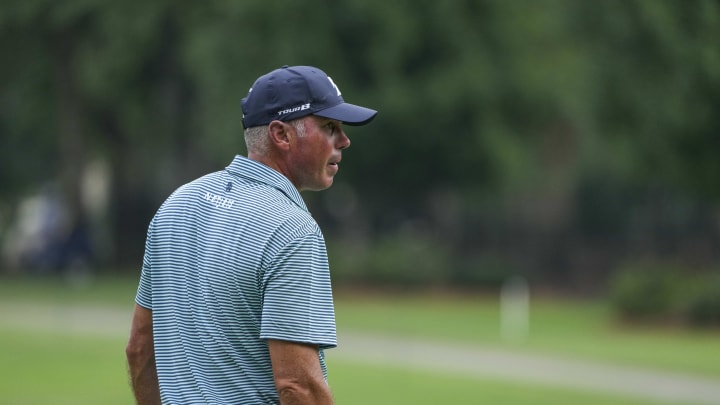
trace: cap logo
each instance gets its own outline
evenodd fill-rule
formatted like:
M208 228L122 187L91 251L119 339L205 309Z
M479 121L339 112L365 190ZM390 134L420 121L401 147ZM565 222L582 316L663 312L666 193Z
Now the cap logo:
M337 92L337 96L341 96L341 93L338 87L328 75L327 78L328 80L336 91Z
M298 106L278 111L277 115L282 115L310 109L310 103L306 103Z

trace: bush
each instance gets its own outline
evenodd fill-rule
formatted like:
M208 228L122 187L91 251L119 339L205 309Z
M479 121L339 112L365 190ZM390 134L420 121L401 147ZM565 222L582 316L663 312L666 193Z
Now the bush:
M663 318L670 315L676 298L675 291L676 278L671 271L649 265L640 265L642 266L622 269L612 283L612 304L623 318L642 319L650 319Z
M691 324L695 326L720 326L720 272L714 273L698 279L693 289L693 293L689 295L684 306L683 311L684 318Z
M507 279L521 273L520 269L509 260L498 255L490 254L485 254L472 257L459 257L450 281L454 285L487 289L499 289Z
M389 235L379 240L374 246L367 259L367 269L369 277L383 284L407 286L425 286L443 283L447 280L451 268L450 255L439 243L426 236L420 235Z
M447 284L451 277L453 265L451 254L442 244L430 237L422 234L414 235L403 233L385 235L369 244L359 245L348 242L333 242L328 244L333 280L338 285L356 284L388 286L415 287Z
M625 266L618 272L612 283L611 299L614 308L621 318L645 321L677 321L692 326L720 326L720 273L714 272L689 273L680 268L654 263L643 263Z

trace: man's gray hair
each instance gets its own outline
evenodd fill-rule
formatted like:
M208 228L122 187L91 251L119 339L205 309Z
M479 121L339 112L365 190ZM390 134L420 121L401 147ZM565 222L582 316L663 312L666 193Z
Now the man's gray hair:
M244 135L248 153L251 152L263 156L267 155L269 148L268 125L264 125L262 126L258 126L245 129ZM305 119L307 116L286 122L290 125L297 131L298 136L302 137L306 135Z

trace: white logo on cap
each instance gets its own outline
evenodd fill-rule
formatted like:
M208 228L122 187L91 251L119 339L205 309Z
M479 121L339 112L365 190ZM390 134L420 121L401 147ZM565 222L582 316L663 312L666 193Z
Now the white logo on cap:
M277 114L280 115L287 114L291 113L305 110L310 109L311 104L307 103L302 105L282 110L278 111Z
M338 87L329 76L327 77L329 81L336 91L337 92L337 96L341 96L341 93Z

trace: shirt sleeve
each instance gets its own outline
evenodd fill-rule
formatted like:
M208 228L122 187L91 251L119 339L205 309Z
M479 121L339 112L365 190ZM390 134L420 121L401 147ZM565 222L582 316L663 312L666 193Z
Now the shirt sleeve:
M319 345L322 349L337 347L335 319L329 269L325 244L322 234L318 231L294 239L280 250L262 276L263 298L261 329L261 338L285 340Z
M135 302L142 307L152 310L152 277L151 266L152 244L152 233L154 225L154 218L150 224L147 234L141 274L139 285L135 299Z

